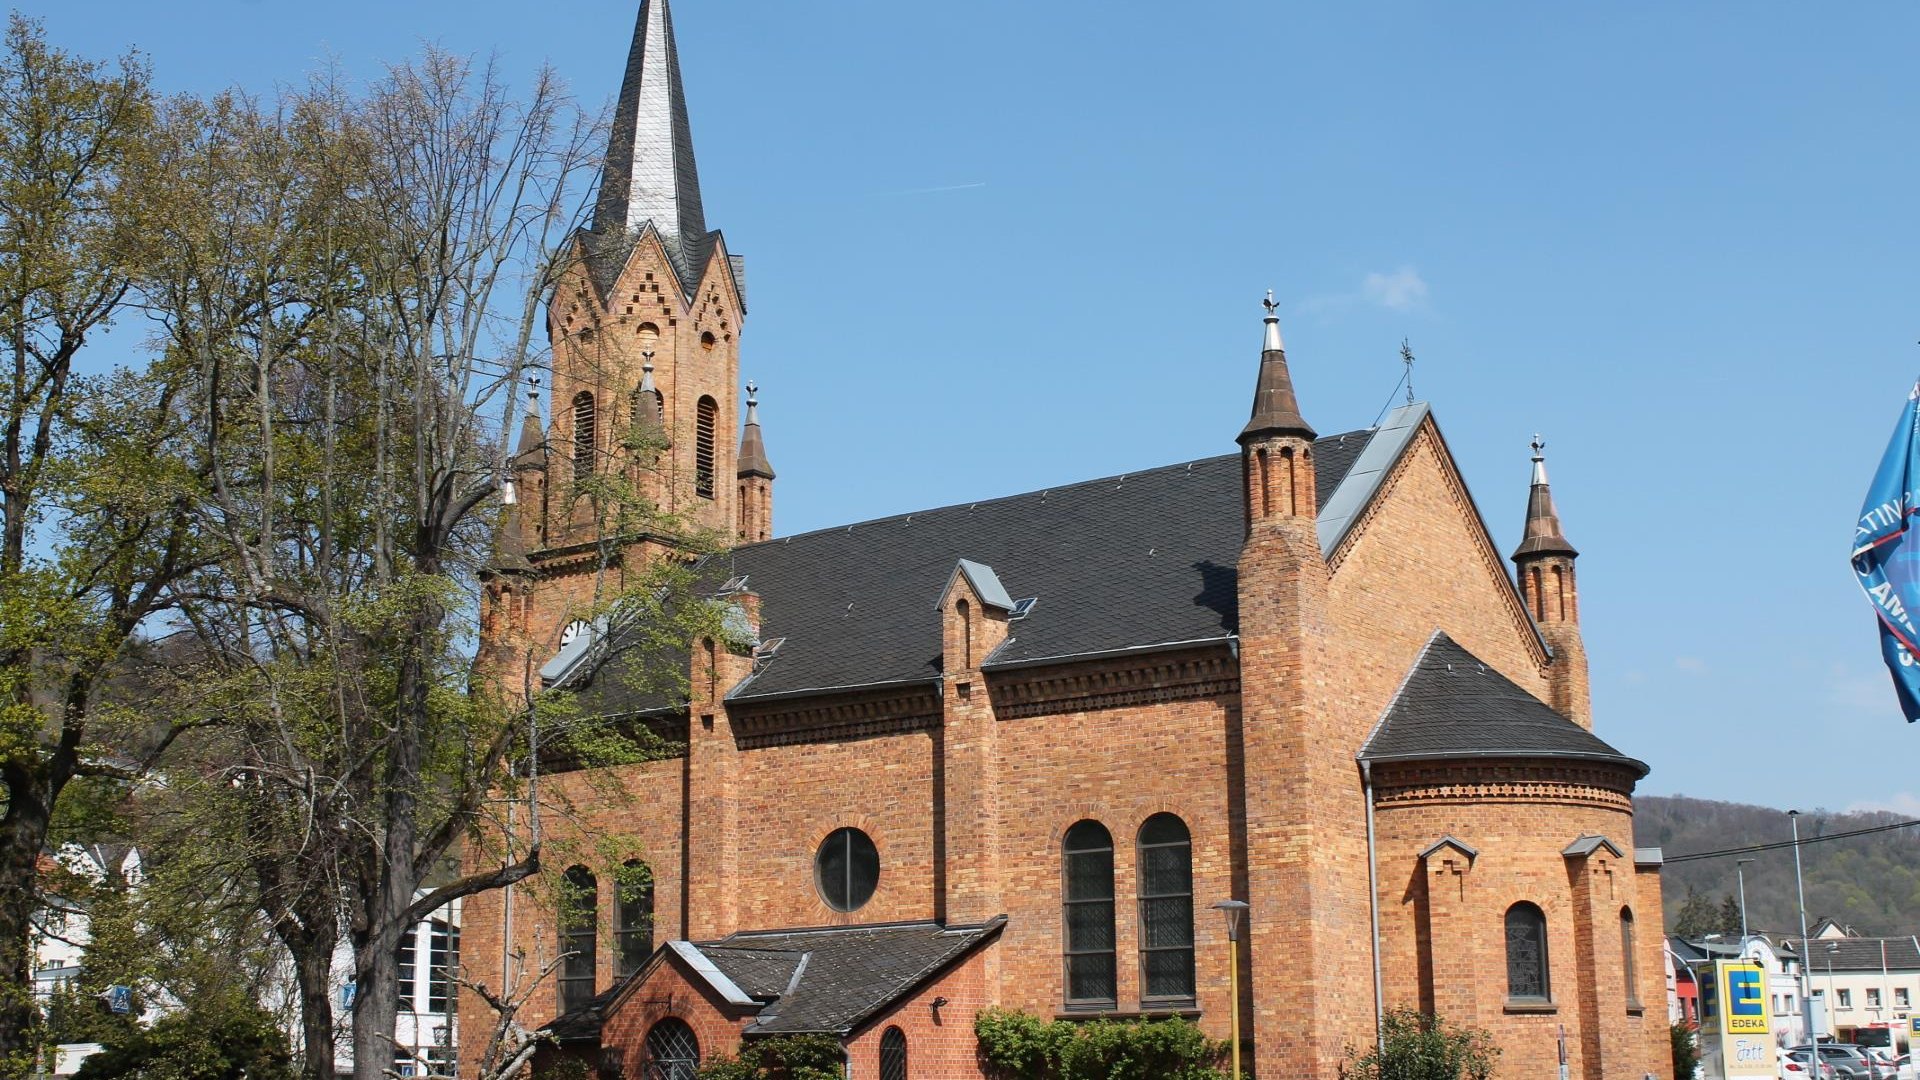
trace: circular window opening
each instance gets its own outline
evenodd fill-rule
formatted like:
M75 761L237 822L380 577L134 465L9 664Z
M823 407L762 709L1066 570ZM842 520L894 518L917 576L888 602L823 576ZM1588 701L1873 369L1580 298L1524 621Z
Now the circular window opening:
M835 911L850 912L862 907L871 897L876 887L879 874L879 859L876 847L866 833L854 828L841 828L829 835L819 848L816 858L816 884L823 898Z

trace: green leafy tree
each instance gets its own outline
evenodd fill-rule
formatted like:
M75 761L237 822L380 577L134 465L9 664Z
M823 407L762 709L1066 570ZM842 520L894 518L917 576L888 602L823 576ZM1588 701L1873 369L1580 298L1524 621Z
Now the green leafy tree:
M1227 1043L1211 1039L1185 1019L1127 1022L1100 1020L1079 1023L1064 1021L1045 1022L1019 1011L987 1008L975 1018L981 1060L999 1080L1220 1080L1219 1066L1227 1051Z
M86 376L78 365L85 345L107 326L128 299L135 200L126 179L151 148L152 110L146 67L130 56L113 66L80 59L48 45L38 23L15 16L0 54L0 365L0 700L0 1049L0 1076L20 1075L32 1067L35 1022L29 968L31 918L42 902L38 868L70 789L90 777L129 777L162 736L142 714L103 715L99 694L140 628L170 605L169 587L195 561L191 518L194 466L172 406L178 371L159 364L149 371Z
M1490 1080L1500 1052L1490 1033L1474 1027L1454 1024L1411 1008L1390 1009L1383 1019L1383 1039L1362 1052L1350 1048L1341 1069L1342 1080Z

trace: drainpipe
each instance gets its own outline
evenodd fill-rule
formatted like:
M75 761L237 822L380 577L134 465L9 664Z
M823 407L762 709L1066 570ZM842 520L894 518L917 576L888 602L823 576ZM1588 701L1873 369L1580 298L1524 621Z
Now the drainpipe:
M1372 948L1373 981L1377 1047L1381 1053L1385 1053L1384 1008L1384 990L1382 970L1380 922L1374 804L1370 761L1362 758L1360 762L1363 780L1363 794L1366 804L1366 842L1368 861L1369 908Z

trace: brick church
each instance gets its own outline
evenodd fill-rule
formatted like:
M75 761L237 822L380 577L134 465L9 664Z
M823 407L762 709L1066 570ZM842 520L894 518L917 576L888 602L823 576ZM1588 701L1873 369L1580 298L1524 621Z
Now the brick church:
M1187 1017L1223 1040L1237 1006L1251 1074L1334 1078L1346 1048L1371 1044L1379 1007L1412 1006L1493 1032L1505 1076L1556 1076L1562 1046L1572 1075L1594 1080L1669 1074L1658 850L1632 848L1632 791L1648 769L1594 735L1574 564L1536 444L1529 489L1497 498L1527 522L1508 569L1426 404L1397 408L1376 427L1322 433L1293 389L1278 319L1269 300L1257 352L1249 319L1250 420L1203 460L790 536L774 529L774 475L750 387L741 414L739 356L747 303L742 260L705 218L667 0L642 0L594 216L550 300L551 422L531 409L514 464L519 493L485 582L481 659L510 692L558 685L599 711L667 733L673 757L609 769L552 766L542 781L577 807L544 828L610 854L593 865L547 866L582 902L558 912L553 889L518 887L466 901L463 963L483 983L572 951L522 1013L606 1075L675 1079L757 1037L808 1032L840 1040L854 1079L978 1077L973 1018L986 1005L1063 1018ZM620 627L590 614L596 599L681 549L674 534L597 517L578 493L598 476L626 477L668 514L731 538L702 564L730 630L690 649L686 687L670 700L621 688ZM1228 924L1215 903L1244 900L1237 1002L1230 1000ZM491 1015L471 999L462 1004L469 1068ZM646 868L645 887L615 887L617 861Z

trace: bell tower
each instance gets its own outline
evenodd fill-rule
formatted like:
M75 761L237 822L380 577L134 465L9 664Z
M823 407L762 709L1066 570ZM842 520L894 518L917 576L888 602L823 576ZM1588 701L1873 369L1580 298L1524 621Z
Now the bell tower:
M668 0L641 0L620 89L591 225L569 238L546 310L552 358L552 389L539 502L522 507L517 537L533 594L521 623L536 666L557 647L559 629L574 613L620 585L621 571L676 545L676 538L700 533L731 543L740 529L739 346L744 317L743 260L728 251L723 235L706 224ZM611 540L617 546L613 573L599 572L600 553Z

